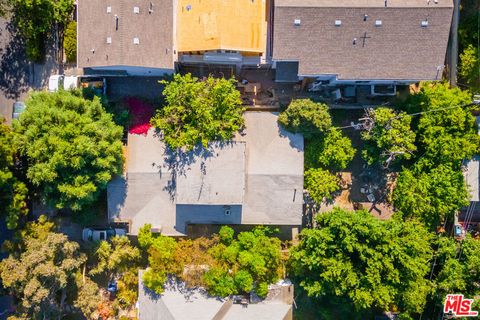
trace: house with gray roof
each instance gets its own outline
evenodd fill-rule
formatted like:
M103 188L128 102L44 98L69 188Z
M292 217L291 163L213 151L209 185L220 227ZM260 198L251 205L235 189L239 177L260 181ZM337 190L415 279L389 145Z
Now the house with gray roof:
M302 224L303 200L303 187L304 145L303 136L285 131L277 122L278 114L267 112L245 112L246 128L231 141L223 143L211 143L208 149L202 148L186 153L176 154L171 151L152 128L146 136L129 134L126 158L126 171L124 175L113 180L108 186L108 213L111 221L129 223L131 234L136 235L141 227L148 223L157 231L170 236L187 236L189 225L270 225L297 228Z
M274 6L274 25L273 58L275 62L277 82L294 82L306 78L313 78L336 84L409 84L427 80L440 80L443 73L453 11L453 0L276 0Z
M127 75L159 76L173 73L175 56L174 51L174 4L172 0L77 0L77 68L87 68L86 72L98 74L126 76Z
M155 294L143 285L142 280L143 270L139 270L138 320L242 320L246 319L267 320L291 320L293 316L292 303L293 305L293 285L288 281L281 281L277 284L270 285L267 297L261 301L255 301L254 299L244 300L241 303L233 297L228 298L212 297L202 288L187 288L183 282L170 278L165 285L165 291L160 295Z

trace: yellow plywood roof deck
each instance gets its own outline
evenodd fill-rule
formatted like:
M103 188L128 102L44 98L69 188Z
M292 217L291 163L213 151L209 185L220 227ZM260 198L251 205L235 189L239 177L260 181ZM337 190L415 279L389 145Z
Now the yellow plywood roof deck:
M177 13L177 52L183 52L217 50L231 50L256 53L264 53L266 46L267 29L266 8L266 0L178 0Z

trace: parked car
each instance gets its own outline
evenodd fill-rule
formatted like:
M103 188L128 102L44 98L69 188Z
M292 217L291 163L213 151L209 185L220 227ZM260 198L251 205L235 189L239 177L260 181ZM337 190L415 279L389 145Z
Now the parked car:
M49 79L49 85L48 87L50 92L55 92L62 88L65 90L68 90L80 88L85 88L89 87L94 89L96 95L106 95L106 78L100 77L78 76L51 75Z
M20 101L17 101L13 103L13 108L12 119L18 119L21 113L23 113L26 107L24 102Z
M82 240L85 241L96 241L107 240L115 236L121 236L126 235L126 233L125 229L113 228L84 228L82 232Z

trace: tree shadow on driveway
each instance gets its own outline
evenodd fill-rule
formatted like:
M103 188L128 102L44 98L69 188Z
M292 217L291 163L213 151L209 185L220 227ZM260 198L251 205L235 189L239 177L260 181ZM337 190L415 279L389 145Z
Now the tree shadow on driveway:
M3 48L0 65L0 89L8 99L18 99L19 95L28 90L29 80L29 63L26 57L25 46L25 42L16 32L13 25L8 21L0 31L2 39L8 41L6 45Z

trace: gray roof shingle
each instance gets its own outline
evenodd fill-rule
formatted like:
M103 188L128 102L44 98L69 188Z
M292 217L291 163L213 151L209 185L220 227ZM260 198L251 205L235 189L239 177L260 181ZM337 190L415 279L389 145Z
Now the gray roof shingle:
M389 7L384 7L384 0L363 0L359 1L347 0L336 1L330 0L280 0L275 3L273 60L299 61L299 76L337 75L339 80L435 80L441 77L445 58L453 9L451 0L439 0L436 6L432 0L428 6L426 0L389 1ZM423 20L428 20L428 27L420 26ZM341 26L335 26L335 20L341 20ZM293 25L296 19L301 21L299 26ZM376 26L376 20L382 20L381 26ZM364 21L365 14L369 17Z
M124 0L120 1L94 0L78 0L78 28L77 55L78 67L95 67L124 66L145 67L167 69L173 69L174 64L173 45L173 32L174 16L173 0ZM139 7L139 13L134 13L134 7ZM134 38L138 38L139 43L134 45ZM116 17L118 17L118 30L116 26ZM107 37L112 42L107 43Z

